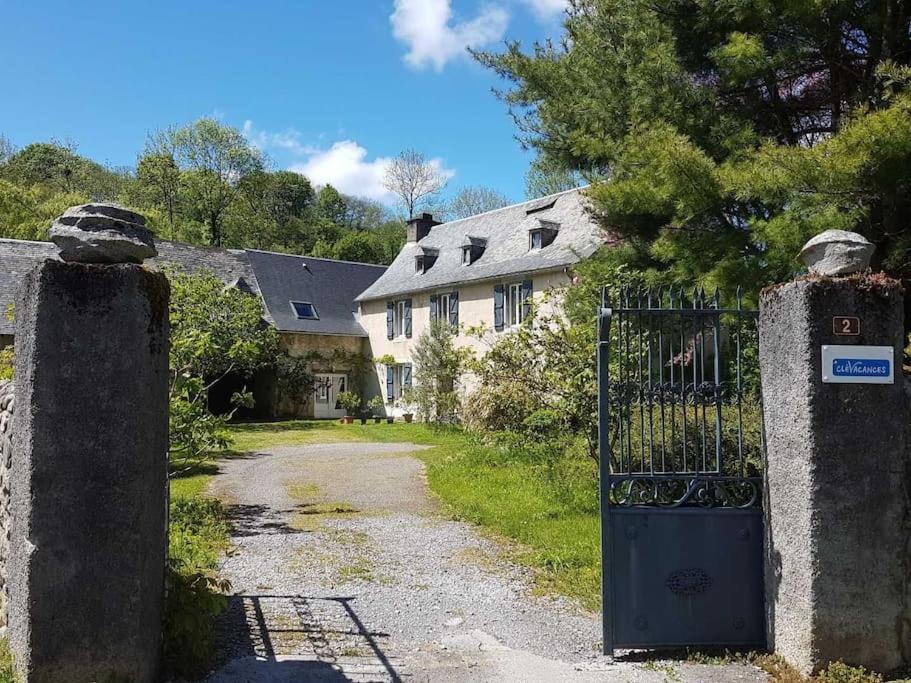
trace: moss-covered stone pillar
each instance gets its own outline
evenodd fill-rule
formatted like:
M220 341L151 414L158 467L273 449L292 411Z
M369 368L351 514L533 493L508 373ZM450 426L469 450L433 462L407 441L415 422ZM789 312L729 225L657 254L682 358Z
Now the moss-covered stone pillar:
M55 225L68 233L60 256L71 261L48 260L27 275L16 305L16 412L11 471L12 527L9 575L9 635L16 669L21 679L28 682L155 681L158 676L167 538L168 340L168 284L166 278L135 263L155 252L139 217L118 207L92 206L70 210Z
M909 572L908 410L902 372L902 353L904 345L903 294L900 284L881 275L815 276L764 290L760 304L760 357L767 443L766 508L766 581L769 646L807 674L837 659L885 672L907 663L909 651L907 588Z

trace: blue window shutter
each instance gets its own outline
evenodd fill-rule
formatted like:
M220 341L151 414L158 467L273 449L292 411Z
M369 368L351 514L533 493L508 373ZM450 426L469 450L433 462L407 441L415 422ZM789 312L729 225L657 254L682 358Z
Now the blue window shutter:
M459 295L458 291L455 291L449 294L450 298L449 322L451 326L458 327L459 323Z
M497 331L501 331L504 327L504 308L505 290L504 285L496 285L494 288L494 326Z
M412 299L407 299L404 303L404 334L409 339L412 335Z
M403 388L411 388L412 384L412 364L402 364L402 380Z
M394 339L394 302L387 302L386 314L387 330L387 339Z
M394 370L395 370L393 366L387 366L386 371L386 392L388 401L394 401Z
M532 280L526 280L522 282L522 320L526 319L529 315L531 310L531 306L533 286Z
M439 300L437 295L432 295L430 298L430 307L429 305L430 320L432 321L437 319L439 315Z

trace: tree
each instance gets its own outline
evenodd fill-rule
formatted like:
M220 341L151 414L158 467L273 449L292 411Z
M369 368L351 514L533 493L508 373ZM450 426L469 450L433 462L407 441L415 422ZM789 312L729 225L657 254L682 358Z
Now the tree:
M55 192L44 186L38 185L26 188L0 178L0 237L29 240L46 240L49 226L68 207L85 203L90 198L80 194Z
M238 183L248 174L263 169L263 159L261 153L249 143L240 131L210 118L202 118L187 126L180 128L171 128L151 136L147 142L145 155L170 155L181 170L190 210L208 226L210 243L221 246L224 215L235 198Z
M348 208L346 204L345 199L332 185L327 184L320 189L317 195L317 213L319 217L334 224L339 226L344 225Z
M387 212L385 208L377 202L367 199L345 195L343 198L346 206L346 211L344 223L347 227L357 230L363 230L370 229L384 222Z
M445 187L447 180L440 171L437 164L427 160L423 154L414 150L407 150L402 152L391 161L385 172L383 183L386 188L400 199L407 213L409 218L413 217L417 206L421 200L435 195Z
M470 351L464 347L457 347L454 342L455 331L448 321L438 319L432 321L417 340L412 353L414 365L414 383L407 399L417 407L418 414L427 422L450 423L457 421L459 412L459 382L470 356Z
M372 233L361 231L351 231L336 241L332 248L333 258L342 260L366 263L381 263L383 256L382 247Z
M172 155L167 153L147 154L140 157L137 166L137 180L140 190L151 203L161 209L167 218L171 231L173 230L180 199L180 171Z
M259 299L233 288L226 288L221 280L210 273L192 275L172 270L168 272L171 288L170 310L171 340L169 361L170 441L172 472L182 472L196 465L212 451L224 449L228 444L225 429L228 416L215 416L207 409L207 393L209 388L232 372L250 373L271 361L277 354L277 334L273 328L262 324L262 307ZM249 395L235 395L235 405L248 405L251 399Z
M314 204L314 191L309 181L302 175L288 171L269 172L258 169L246 175L238 182L236 199L230 208L230 215L226 218L225 245L239 248L250 247L262 249L302 250L302 243L305 239L306 223L313 222Z
M526 198L534 199L570 190L578 187L584 183L580 174L561 166L545 157L538 156L531 164L526 174L525 183Z
M16 151L16 149L12 142L4 135L0 134L0 166L6 164L9 159Z
M448 217L452 220L457 220L507 206L512 202L504 195L491 188L480 186L467 186L461 188L450 201L447 208Z
M513 42L502 54L480 53L477 58L513 84L503 97L515 116L523 143L537 151L547 167L584 174L593 180L589 195L601 225L624 239L630 261L641 268L667 272L679 284L744 285L755 295L762 284L791 277L798 266L793 258L800 243L826 227L857 229L877 245L877 266L906 279L911 273L907 216L911 211L911 177L910 12L886 0L837 0L821 4L744 2L733 6L675 0L573 0L567 16L565 40L536 46L530 54Z
M34 143L10 154L0 170L0 176L23 187L42 186L50 190L60 192L80 192L90 195L109 194L98 190L111 178L112 173L97 163L76 154L74 143L60 143L53 141L49 143Z

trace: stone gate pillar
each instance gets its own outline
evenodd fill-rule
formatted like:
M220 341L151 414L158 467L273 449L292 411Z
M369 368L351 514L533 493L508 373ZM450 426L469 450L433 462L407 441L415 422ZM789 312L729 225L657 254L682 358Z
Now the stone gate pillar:
M761 370L767 444L766 525L766 582L769 646L805 673L818 670L835 659L885 672L907 663L909 642L907 601L909 521L907 430L909 418L902 373L904 338L902 288L898 282L879 275L827 276L823 267L806 279L768 288L761 295L759 332Z
M47 260L27 275L16 305L16 403L14 451L11 474L12 520L9 577L9 635L15 665L22 680L31 682L152 681L157 679L160 652L167 532L167 453L168 283L164 276L141 267L141 260L156 254L142 216L112 205L88 205L69 209L51 228L51 237L61 248L62 261Z

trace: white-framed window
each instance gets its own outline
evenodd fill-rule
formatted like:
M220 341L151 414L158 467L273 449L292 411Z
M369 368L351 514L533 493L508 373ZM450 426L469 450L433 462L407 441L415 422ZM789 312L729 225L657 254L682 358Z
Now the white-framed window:
M439 319L448 322L450 319L450 310L451 302L449 293L439 295L438 303L438 313Z
M462 247L462 265L470 265L472 262L472 255L470 247Z
M405 316L405 303L404 299L399 301L395 302L394 315L394 337L400 337L404 336L405 324L404 326Z
M538 249L542 248L543 238L542 231L538 230L535 230L530 232L530 249Z
M523 321L523 310L522 287L522 283L513 283L506 286L505 299L505 323L507 327L512 327L517 326Z

